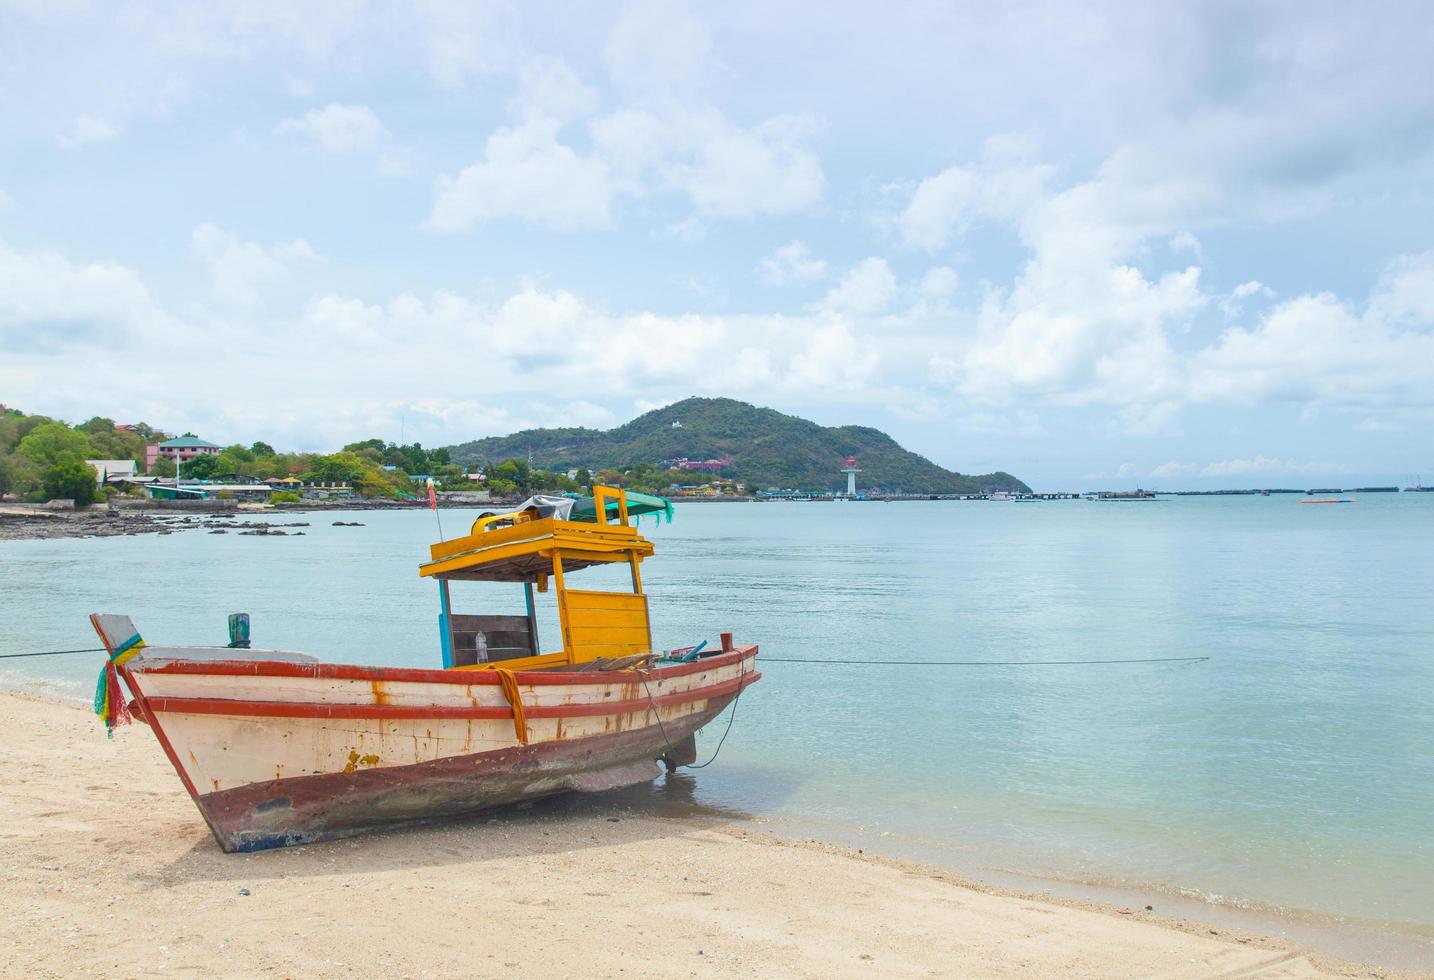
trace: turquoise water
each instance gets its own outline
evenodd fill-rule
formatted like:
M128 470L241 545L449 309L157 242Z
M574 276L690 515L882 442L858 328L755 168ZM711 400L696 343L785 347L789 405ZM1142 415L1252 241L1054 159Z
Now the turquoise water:
M1151 503L979 502L687 505L651 534L659 557L644 568L659 646L684 645L728 629L772 658L1024 661L1209 656L1207 663L1085 666L895 667L765 663L763 681L744 696L718 763L693 775L697 800L850 839L937 852L966 863L1083 880L1177 889L1209 899L1397 923L1434 936L1434 495L1368 495L1345 507L1302 507L1294 497L1165 499ZM414 574L436 532L430 511L280 517L313 522L304 537L274 538L204 534L0 543L0 652L92 646L87 612L128 611L151 642L223 643L225 613L249 610L256 644L306 649L327 659L426 666L438 663L435 587ZM0 661L2 677L84 697L92 685L99 656ZM459 611L518 611L521 600L512 586L455 586ZM441 513L450 536L473 515ZM702 758L715 749L721 722L700 740ZM365 520L364 528L331 528L334 518ZM547 647L557 631L545 613Z

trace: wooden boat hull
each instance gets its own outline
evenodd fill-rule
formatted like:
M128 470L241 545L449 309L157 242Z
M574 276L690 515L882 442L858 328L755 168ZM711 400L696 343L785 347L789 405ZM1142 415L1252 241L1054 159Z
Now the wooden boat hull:
M754 645L707 659L654 670L581 673L530 671L510 675L522 710L518 719L498 676L493 671L411 670L297 662L190 659L153 648L119 669L133 694L136 714L149 723L220 845L225 851L250 851L345 836L381 827L456 817L505 804L571 791L597 791L649 780L661 773L660 757L675 765L692 761L694 733L718 715L747 685L757 680Z

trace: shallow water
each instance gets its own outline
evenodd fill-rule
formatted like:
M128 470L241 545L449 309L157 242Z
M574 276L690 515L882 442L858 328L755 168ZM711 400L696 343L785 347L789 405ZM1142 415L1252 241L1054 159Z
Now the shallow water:
M659 556L643 568L659 646L685 645L727 630L762 645L764 680L743 697L717 764L694 774L697 802L745 811L837 837L957 856L972 864L1128 886L1161 885L1220 900L1434 928L1434 495L1363 495L1354 506L1303 507L1294 496L1163 499L1152 503L969 502L680 505L675 523L648 529ZM128 611L151 642L223 643L227 612L249 610L256 644L302 649L336 661L437 665L437 589L414 573L437 531L430 511L275 517L313 522L301 538L182 535L0 543L0 653L92 646L89 611ZM0 677L88 697L100 655L0 661ZM1046 661L1208 656L1206 663L1061 666L879 666L885 660ZM517 588L467 583L454 588L458 611L521 611ZM725 730L725 718L703 733L698 754L706 760ZM861 659L874 665L801 665L774 658ZM440 516L450 537L474 515L445 510ZM550 609L542 612L547 648L557 635ZM332 519L366 521L364 528L331 528Z

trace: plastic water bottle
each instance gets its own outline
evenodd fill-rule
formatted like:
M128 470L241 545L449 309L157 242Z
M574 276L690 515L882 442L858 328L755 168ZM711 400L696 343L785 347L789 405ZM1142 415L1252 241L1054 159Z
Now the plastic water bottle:
M488 660L488 647L485 633L478 632L475 638L476 662L485 664Z

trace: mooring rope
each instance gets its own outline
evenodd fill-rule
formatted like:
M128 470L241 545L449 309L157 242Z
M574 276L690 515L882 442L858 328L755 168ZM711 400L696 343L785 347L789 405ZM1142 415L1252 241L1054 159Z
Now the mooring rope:
M971 661L903 660L895 661L859 659L831 659L781 658L761 656L761 663L790 663L867 666L1062 666L1204 662L1213 659L1209 656L1113 659L1026 661Z
M726 738L730 732L734 721L738 703L744 690L745 670L745 656L739 660L738 688L731 705L727 726L713 754L706 762L699 764L687 764L682 768L697 769L704 768L712 764L720 753ZM658 727L669 753L674 749L667 735L657 706L647 682L647 672L643 670L638 671L643 683L644 689L648 696L650 709L656 719Z
M0 654L0 659L38 657L59 655L104 652L108 652L104 647L99 648L92 648L35 652L29 653L22 653Z

